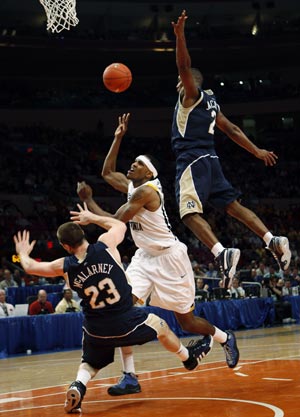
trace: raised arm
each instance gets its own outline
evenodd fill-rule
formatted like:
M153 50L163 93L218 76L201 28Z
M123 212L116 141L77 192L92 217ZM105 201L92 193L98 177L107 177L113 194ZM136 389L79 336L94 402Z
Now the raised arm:
M30 235L29 231L24 230L23 232L20 231L13 237L17 254L20 256L20 261L22 266L26 273L34 275L50 277L64 276L63 266L64 258L60 258L54 261L50 262L38 262L29 256L36 242L35 240L30 243Z
M216 124L218 128L226 134L229 138L240 146L245 149L259 159L263 160L266 166L272 166L276 164L278 157L273 151L266 151L268 150L258 148L244 133L240 128L231 122L226 118L222 112L218 112L216 119Z
M132 219L134 215L138 213L140 209L144 207L150 210L154 209L152 208L153 203L154 205L157 198L157 194L152 187L147 186L139 187L133 194L128 202L124 204L117 210L115 214L110 213L105 211L93 200L92 195L92 191L91 187L84 182L80 182L82 183L78 183L77 190L79 196L81 200L86 206L89 210L98 215L101 216L111 217L122 221L126 223ZM71 220L79 220L71 218ZM77 212L70 212L73 213L79 213Z
M186 12L184 9L181 14L178 18L176 23L172 21L172 24L176 38L176 62L178 73L180 78L179 83L181 82L184 88L184 94L182 98L182 104L186 107L190 106L198 99L199 93L197 86L195 84L191 68L191 60L189 52L187 48L185 34L184 30L185 28L185 22L187 18Z
M123 240L127 229L125 223L112 217L98 215L89 211L86 203L84 203L82 208L81 204L77 204L79 211L70 211L71 216L71 220L75 223L82 225L86 225L92 223L104 228L107 232L100 235L98 240L103 242L112 249L115 249Z
M112 144L103 164L101 175L112 187L121 192L126 193L128 189L128 185L129 181L126 176L122 173L116 171L116 163L122 139L126 132L127 131L130 114L128 113L118 117L118 125L115 131L114 138Z
M101 216L114 217L114 215L104 210L97 204L93 198L93 192L91 187L84 181L77 183L77 193L79 197L82 202L87 204L88 209L92 212Z

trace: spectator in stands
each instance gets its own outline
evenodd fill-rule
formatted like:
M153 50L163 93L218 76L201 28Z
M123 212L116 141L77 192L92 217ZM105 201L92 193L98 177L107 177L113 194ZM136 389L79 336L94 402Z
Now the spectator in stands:
M232 284L229 290L230 293L232 298L244 298L245 296L245 291L242 286L238 278L236 277L234 277L232 281Z
M38 293L38 297L36 301L32 302L29 307L29 315L36 315L49 314L54 313L54 309L51 302L47 301L47 293L46 291L41 289Z
M62 299L57 305L55 309L55 313L60 313L77 312L81 311L79 304L73 299L73 293L71 289L64 289L63 293L63 297Z
M11 271L8 269L4 269L3 275L4 281L3 279L0 283L0 289L4 289L11 287L18 287L18 285L14 280Z
M250 273L249 281L251 282L255 282L259 281L257 279L257 272L256 274L257 268L251 268Z
M208 293L209 291L209 286L204 282L203 278L200 277L196 279L196 293L195 291L196 296L201 295L202 295L203 290L204 291Z
M124 270L126 270L130 263L129 258L127 255L124 255L122 258L122 263Z
M199 264L196 264L193 268L194 275L195 281L199 278L203 278L205 277L205 273L204 271Z
M276 278L277 280L282 277L281 276L279 272L277 272L274 265L270 265L269 268L269 272L265 274L261 282L262 286L267 288L269 287L269 283L272 278Z
M283 300L283 280L279 279L274 275L269 279L268 289L271 297L272 296L274 300L275 312L275 324L282 324L293 323L296 321L292 317L292 308L291 303L287 300Z
M208 265L208 269L205 274L208 279L205 280L205 283L208 284L210 290L215 287L217 287L219 286L219 282L221 278L218 270L217 270L212 262L209 262Z
M269 271L269 270L266 266L264 262L260 262L257 269L256 270L256 281L261 282L263 278Z
M288 296L292 294L292 289L291 280L288 278L284 280L284 283L282 287L282 296Z
M15 282L16 282L19 287L22 286L22 282L23 276L22 277L21 273L19 269L14 269L13 272L12 277Z
M1 289L0 290L0 318L4 318L9 316L13 316L14 314L14 307L12 304L6 303L6 295L5 290Z

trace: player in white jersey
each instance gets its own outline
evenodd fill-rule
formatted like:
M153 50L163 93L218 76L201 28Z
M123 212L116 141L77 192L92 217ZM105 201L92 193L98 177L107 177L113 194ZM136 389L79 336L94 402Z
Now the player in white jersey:
M164 198L158 178L157 170L149 156L139 155L132 164L126 175L116 171L116 163L122 139L127 129L130 114L123 114L119 119L119 124L115 132L114 139L103 165L102 175L107 182L122 193L128 192L128 201L118 209L114 215L106 212L99 207L92 197L92 189L84 182L78 184L78 193L82 201L86 202L90 210L101 215L110 215L129 224L134 242L138 248L127 269L126 273L132 286L133 302L145 303L149 296L151 304L174 312L177 320L184 330L190 333L212 336L207 338L208 344L205 354L209 352L213 340L221 343L224 349L228 366L232 368L238 363L239 355L234 334L230 331L223 331L214 326L206 320L193 315L195 291L195 284L193 270L187 252L187 248L172 232L164 206ZM119 395L140 392L140 388L135 373L132 352L130 348L122 348L123 376L117 385L109 388L108 393L112 395Z
M160 202L156 211L151 211L143 207L141 207L129 222L132 237L135 244L138 248L129 265L126 272L133 287L133 293L138 299L140 303L145 304L146 300L150 297L150 305L158 306L162 308L176 312L180 314L185 314L193 309L195 293L195 283L193 270L187 252L187 247L174 236L164 206L164 198L161 185L159 179L155 178L154 180L146 182L138 187L134 187L133 182L129 182L128 189L128 202L140 187L151 187L151 194L158 195ZM140 155L137 160L141 159Z

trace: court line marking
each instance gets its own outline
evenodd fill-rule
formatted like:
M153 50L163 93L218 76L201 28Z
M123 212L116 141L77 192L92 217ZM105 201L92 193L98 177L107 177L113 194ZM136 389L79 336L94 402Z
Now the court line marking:
M261 379L265 380L278 381L292 381L295 379L281 378L277 378L265 377Z
M256 405L262 407L267 408L274 412L274 417L284 417L284 411L278 407L271 404L256 401L239 399L233 398L195 397L163 397L161 398L153 397L151 398L132 398L128 399L122 398L123 399L89 401L85 401L85 404L89 404L106 403L124 402L128 401L132 402L151 401L166 401L164 400L177 401L185 400L194 401L219 401L236 402L240 403ZM0 414L27 410L32 410L58 407L56 406L62 407L62 404L52 404L50 405L41 406L27 407L17 408L9 410L0 410Z
M9 402L22 401L26 399L27 398L15 397L8 397L10 398L6 398L0 399L0 404L9 403Z
M59 385L49 386L17 391L2 393L0 395L2 397L6 395L9 395L31 391L31 392L49 388L67 387L69 384L61 384ZM274 358L268 358L260 360L250 361L252 360L244 360L240 367L258 364L275 360L287 360L290 358L282 357ZM168 378L180 375L187 375L187 373L184 369L182 372L176 372L175 376L171 371L168 375L153 376L145 378L139 378L140 382L165 378ZM223 369L228 369L226 364L219 366L215 366L207 369L199 369L192 371L188 372L188 376L195 373L200 373L218 370ZM151 373L170 371L173 369L178 369L178 367L173 367L171 368L167 368L159 369L151 371ZM113 376L101 378L98 379L100 381L104 381L110 379L119 378L118 374L117 376ZM207 365L222 362L220 361L205 363ZM89 390L95 389L97 388L93 386L89 386ZM53 395L57 395L62 393L57 393L53 394L47 394L46 396ZM40 398L44 397L45 395L34 397L35 398ZM146 372L142 371L137 374L141 375ZM32 397L24 398L26 399L31 399ZM97 379L94 379L91 381L97 381ZM290 359L291 361L296 359ZM235 373L233 368L233 373Z

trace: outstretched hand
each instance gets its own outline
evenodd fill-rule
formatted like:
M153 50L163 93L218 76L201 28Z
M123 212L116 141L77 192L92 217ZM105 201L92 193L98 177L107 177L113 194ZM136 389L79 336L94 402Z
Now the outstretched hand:
M34 239L30 244L30 235L29 231L25 230L23 232L19 231L17 233L13 238L14 240L16 251L17 254L22 255L20 254L26 255L30 255L36 242Z
M257 158L263 160L265 164L265 166L274 166L277 162L278 156L272 151L268 151L264 149L259 149L256 155Z
M87 209L89 208L85 202L83 203L83 207L79 204L77 204L79 211L70 211L71 216L70 218L74 223L82 225L87 225L91 223L94 218L95 215Z
M92 198L93 196L92 188L84 181L80 182L77 182L77 193L81 201L85 202L86 201Z
M173 27L175 36L178 36L184 33L185 22L188 17L185 10L183 10L181 14L178 18L176 23L172 21L171 23Z
M118 138L122 138L125 134L128 128L129 119L130 117L130 113L123 114L123 115L118 117L118 123L119 123L114 135Z

